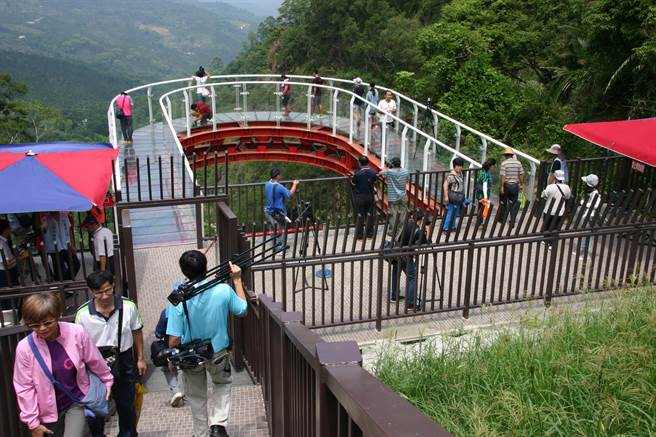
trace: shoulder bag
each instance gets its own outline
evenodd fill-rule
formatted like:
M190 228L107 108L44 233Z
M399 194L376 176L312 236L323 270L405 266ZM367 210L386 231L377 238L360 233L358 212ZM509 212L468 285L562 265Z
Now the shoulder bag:
M74 402L83 405L86 413L90 413L91 416L103 417L109 415L109 409L108 402L106 398L107 392L106 386L98 376L86 367L89 383L89 390L83 399L79 399L59 382L54 377L46 365L39 351L34 342L33 334L28 335L28 342L33 353L43 372L53 385L59 389Z
M120 356L121 340L122 332L123 310L122 306L119 310L118 325L118 347L108 346L100 347L98 348L106 363L110 369L113 376L116 381L120 375Z
M464 191L455 191L451 188L453 184L448 184L448 199L449 199L448 203L457 206L462 206L464 199ZM454 178L459 189L462 186L461 181L458 177L454 176Z

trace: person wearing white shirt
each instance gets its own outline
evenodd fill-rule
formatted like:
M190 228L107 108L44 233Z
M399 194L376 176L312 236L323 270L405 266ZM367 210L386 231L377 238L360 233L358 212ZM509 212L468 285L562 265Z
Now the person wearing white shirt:
M581 223L585 226L589 226L594 225L594 220L595 214L601 204L601 196L597 188L599 181L598 175L590 174L581 178L586 185L586 192L585 197L581 200L580 204L582 208L582 214ZM590 246L590 236L582 238L580 256L585 257L590 256L593 252Z
M204 103L206 102L206 98L210 96L210 92L208 88L204 86L208 80L210 76L205 70L203 66L200 66L198 70L192 77L193 80L195 80L197 86L196 91L202 102Z
M396 101L392 99L392 91L388 90L387 89L384 100L380 101L378 105L379 111L384 112L381 122L387 124L388 126L394 122L394 120L387 113L396 115L397 109Z
M547 186L541 195L545 198L544 218L543 223L543 231L552 231L560 229L565 211L565 207L566 201L570 199L572 194L569 186L564 183L565 173L561 170L557 170L554 175L556 182Z
M96 270L109 270L113 275L115 270L113 255L113 233L107 228L98 223L97 219L92 215L88 215L83 221L82 226L87 228L90 233L91 233L93 240L95 267Z
M53 267L54 272L53 275L55 280L70 280L74 279L80 268L80 262L77 257L75 249L74 242L71 238L71 225L69 217L66 213L60 212L49 212L42 221L42 225L45 247Z

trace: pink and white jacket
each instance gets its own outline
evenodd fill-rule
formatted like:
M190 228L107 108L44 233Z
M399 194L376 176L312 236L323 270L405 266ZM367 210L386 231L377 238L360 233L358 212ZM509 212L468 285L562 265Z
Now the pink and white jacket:
M44 373L33 354L27 339L23 338L17 345L14 366L13 382L20 411L20 420L26 424L30 430L37 428L40 424L57 422L58 418L54 386ZM59 322L60 336L57 340L63 347L77 370L77 383L81 392L86 395L89 388L89 379L86 371L87 367L103 381L109 390L113 382L113 377L102 356L84 328L75 324L64 322ZM44 340L34 335L35 343L49 369L52 370L51 358L47 344Z

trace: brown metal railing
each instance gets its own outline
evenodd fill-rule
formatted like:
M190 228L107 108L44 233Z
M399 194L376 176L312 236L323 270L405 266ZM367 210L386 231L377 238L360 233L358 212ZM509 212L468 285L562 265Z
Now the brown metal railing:
M541 213L544 209L543 201L527 206L518 212L516 226L497 222L492 214L479 224L476 217L469 213L461 217L456 231L445 233L438 218L428 229L427 243L412 247L386 247L385 242L390 223L386 217L374 227L374 236L369 240L349 237L350 226L334 226L330 223L306 225L302 232L288 235L289 254L253 267L253 287L281 304L282 309L301 312L306 326L321 327L374 321L380 330L383 320L447 311L462 311L466 318L471 308L542 298L548 304L552 297L588 291L598 291L636 283L654 283L656 279L655 259L656 198L651 191L625 194L620 203L603 203L594 215L582 206L561 204L567 211L559 229L545 229ZM397 289L408 290L411 280L394 265L416 266L416 296L420 299L414 308L407 308L404 301L390 300L394 281ZM589 241L590 257L582 249ZM304 254L299 250L307 244L308 249Z
M606 157L577 159L567 160L569 176L569 184L574 194L581 195L585 188L581 178L589 174L596 174L599 178L599 192L609 193L652 188L656 186L656 168L639 163L625 156L608 156ZM538 170L538 194L542 191L546 185L551 162L542 160Z
M429 436L433 437L450 436L448 432L390 389L361 367L362 360L357 343L351 341L329 343L302 324L302 314L286 312L268 297L262 295L258 298L250 299L248 315L240 321L244 334L239 342L235 341L235 349L243 351L243 362L254 379L261 384L270 431L273 437L291 437L374 436L378 437Z

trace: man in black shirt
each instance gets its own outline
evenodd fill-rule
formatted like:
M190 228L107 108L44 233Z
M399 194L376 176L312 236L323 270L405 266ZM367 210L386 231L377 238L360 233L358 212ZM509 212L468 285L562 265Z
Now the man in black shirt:
M374 212L374 206L375 184L377 176L374 170L368 166L370 160L365 156L361 156L358 161L360 166L355 172L351 180L353 192L353 197L354 211L356 215L356 222L358 225L356 228L356 239L364 238L364 226L366 221L366 235L368 239L373 236L372 216Z
M391 302L397 302L397 294L400 282L399 268L406 273L407 279L407 285L406 292L408 309L415 309L415 297L417 273L415 257L411 255L392 259L392 281ZM404 226L394 246L396 248L401 248L424 244L427 240L426 227L430 226L430 217L426 216L422 210L417 210L409 221ZM417 310L421 309L417 306Z
M312 88L312 113L316 114L318 109L319 114L323 116L323 110L321 102L323 88L316 86ZM320 76L318 71L316 69L314 72L314 78L312 82L317 85L323 85L324 81Z

